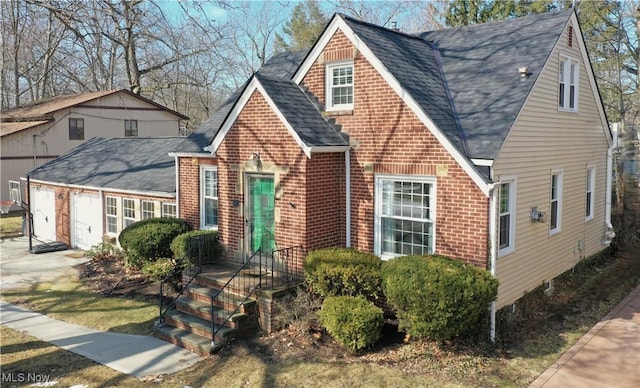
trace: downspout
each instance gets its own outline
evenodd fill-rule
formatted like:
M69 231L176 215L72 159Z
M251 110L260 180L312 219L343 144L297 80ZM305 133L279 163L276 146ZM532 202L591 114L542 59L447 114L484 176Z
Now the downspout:
M492 276L496 277L497 243L497 208L498 200L497 196L498 192L495 188L498 183L489 184L489 246L490 272ZM495 343L496 321L496 302L492 300L490 307L490 340Z
M350 149L345 152L345 181L346 191L345 195L346 197L345 202L346 210L345 208L346 220L346 242L345 244L347 248L351 246L351 185L350 162Z
M175 163L174 161L176 170L175 175L176 196L176 217L180 219L180 206L179 195L180 191L179 182L179 161L178 156L174 156Z
M29 252L32 253L32 248L33 248L32 244L33 226L31 210L31 200L30 179L30 175L27 174L26 178L27 182L27 198L26 215L25 213L27 225L29 238L28 237L29 243Z
M605 233L605 237L603 241L603 245L609 245L615 236L615 232L613 230L613 226L611 222L611 212L613 169L613 155L618 145L618 123L613 123L611 128L612 132L612 145L608 148L607 153L606 187L605 223L608 230Z

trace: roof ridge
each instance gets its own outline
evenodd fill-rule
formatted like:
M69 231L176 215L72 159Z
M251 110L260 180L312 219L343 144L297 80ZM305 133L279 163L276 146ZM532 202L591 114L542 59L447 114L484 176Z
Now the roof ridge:
M403 32L399 30L394 29L382 26L368 22L346 15L342 13L336 13L344 19L348 19L349 21L363 25L374 29L383 30L383 31L399 35L406 38L418 40L425 40L415 34Z

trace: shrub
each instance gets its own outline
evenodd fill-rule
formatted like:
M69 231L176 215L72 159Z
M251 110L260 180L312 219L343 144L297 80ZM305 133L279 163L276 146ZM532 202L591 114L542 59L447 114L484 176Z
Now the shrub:
M197 264L199 252L197 248L190 250L190 241L192 237L203 237L203 255L205 259L210 259L207 261L213 261L217 260L221 250L219 244L217 231L199 230L195 231L190 231L179 235L170 243L170 248L175 258L181 260L186 260L192 263Z
M350 248L327 248L310 252L304 261L305 279L309 288L315 292L323 296L362 296L367 299L376 300L382 291L381 267L382 261L373 254L363 252Z
M368 347L376 343L380 337L381 330L383 325L383 311L379 308L375 306L369 301L361 297L341 296L329 297L324 300L319 314L323 325L336 341L354 352Z
M179 235L188 231L189 227L184 220L173 218L152 218L133 223L124 229L119 236L119 242L123 249L125 257L125 264L130 267L141 268L147 261L154 261L158 258L172 256L170 245L174 238Z
M462 261L435 255L437 256L405 256L383 263L382 272L384 292L390 304L396 309L401 329L414 336L440 340L449 339L470 332L486 311L490 302L497 297L498 281L487 271Z
M276 329L289 328L294 330L299 333L307 333L319 327L318 322L318 312L321 306L321 299L316 295L301 287L296 289L294 293L288 294L276 300L275 304L275 308L277 312L274 316L273 322Z
M122 259L122 251L113 245L108 242L104 241L100 243L95 245L94 245L88 250L84 252L85 256L93 259L100 260L117 260Z
M164 280L171 275L176 267L176 263L172 259L168 258L159 258L155 261L145 263L142 268L142 272L146 275L157 281L160 280Z

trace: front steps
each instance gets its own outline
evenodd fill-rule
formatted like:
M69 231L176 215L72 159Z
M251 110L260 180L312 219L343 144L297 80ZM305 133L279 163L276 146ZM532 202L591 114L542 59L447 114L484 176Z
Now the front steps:
M194 281L176 301L175 306L165 314L164 324L154 326L154 332L157 337L204 356L209 355L227 342L230 338L240 335L248 335L256 332L258 328L258 310L257 303L253 296L243 302L246 296L258 282L257 278L242 276L231 282L214 302L212 315L211 301L229 279L227 277L209 273L202 273L197 275ZM213 318L216 330L226 321L225 325L216 335L215 341L211 344L213 335L211 324ZM239 306L238 312L232 312Z

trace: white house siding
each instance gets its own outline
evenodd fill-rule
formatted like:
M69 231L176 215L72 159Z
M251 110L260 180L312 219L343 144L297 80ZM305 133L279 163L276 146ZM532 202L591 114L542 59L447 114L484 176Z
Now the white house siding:
M94 137L124 137L124 119L138 120L138 137L178 136L180 118L154 105L122 92L113 94L89 101L78 106L64 109L54 114L54 121L2 137L1 144L2 168L0 195L1 200L9 200L8 180L18 181L30 171L57 157L66 153L71 149ZM84 140L69 141L69 118L84 118Z
M607 143L608 129L604 127L598 110L597 91L592 90L587 75L590 66L584 63L576 36L580 31L574 26L573 48L567 45L568 33L564 33L494 163L494 177L513 176L517 177L515 251L497 259L497 276L500 282L498 308L513 303L524 294L572 267L583 258L591 255L604 248L602 242L605 231L605 199ZM559 58L561 53L580 60L578 113L558 112L558 82ZM549 236L551 171L557 169L563 170L563 183L561 231L554 235ZM596 169L594 219L585 223L585 198L587 165L593 165ZM547 215L546 223L531 223L530 218L531 206L536 206Z

